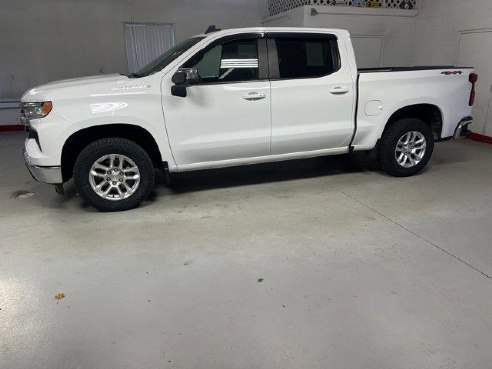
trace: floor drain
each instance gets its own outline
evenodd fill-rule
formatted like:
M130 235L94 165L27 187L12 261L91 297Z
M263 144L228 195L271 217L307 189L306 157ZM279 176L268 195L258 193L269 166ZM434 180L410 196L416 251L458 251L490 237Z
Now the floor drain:
M35 193L34 192L24 191L19 191L15 193L14 192L14 197L17 198L21 199L25 198L29 198L35 195Z

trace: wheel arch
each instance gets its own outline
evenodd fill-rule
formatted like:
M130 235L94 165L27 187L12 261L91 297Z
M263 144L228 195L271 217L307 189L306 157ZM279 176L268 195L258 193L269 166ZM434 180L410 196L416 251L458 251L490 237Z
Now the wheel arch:
M100 139L113 137L118 138L124 138L132 141L138 144L147 152L156 168L163 168L163 162L162 156L156 141L150 132L140 126L131 124L105 124L82 129L72 134L65 142L62 150L61 161L63 182L67 182L72 176L75 162L79 154L86 146L95 141Z
M426 103L408 105L400 108L393 113L388 120L384 128L383 133L390 127L401 119L410 118L418 119L426 123L431 128L435 138L437 140L442 138L443 120L443 113L437 105Z

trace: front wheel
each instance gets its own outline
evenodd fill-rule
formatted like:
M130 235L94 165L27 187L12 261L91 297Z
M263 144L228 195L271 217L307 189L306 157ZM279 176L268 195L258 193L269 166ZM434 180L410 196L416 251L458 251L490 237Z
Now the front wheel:
M140 203L148 197L153 188L155 176L153 164L147 152L141 147L130 140L118 138L106 138L92 143L82 150L75 163L73 176L76 189L85 201L101 211L123 211L138 207Z
M420 120L407 118L396 122L385 131L381 140L378 155L379 162L383 170L392 176L403 177L415 175L423 169L429 161L432 155L434 147L434 138L431 128L424 122Z

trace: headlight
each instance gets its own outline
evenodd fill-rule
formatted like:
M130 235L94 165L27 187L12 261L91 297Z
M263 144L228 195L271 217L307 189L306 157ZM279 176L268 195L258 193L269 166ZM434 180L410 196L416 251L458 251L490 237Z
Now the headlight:
M42 118L48 115L51 111L53 107L53 103L49 101L47 102L30 102L22 103L21 106L22 116L27 119L31 119Z

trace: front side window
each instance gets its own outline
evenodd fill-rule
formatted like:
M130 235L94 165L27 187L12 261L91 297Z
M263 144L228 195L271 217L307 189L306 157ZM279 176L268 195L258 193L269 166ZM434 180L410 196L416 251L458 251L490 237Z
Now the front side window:
M215 46L207 50L197 58L193 58L182 67L189 68L195 68L204 83L233 82L238 82L258 80L259 76L258 47L256 39L245 39L232 41Z
M322 37L318 38L311 37L305 38L294 37L292 38L276 38L276 44L278 59L280 78L284 79L303 78L311 78L325 76L333 73L340 69L340 60L338 52L337 40L333 38Z

